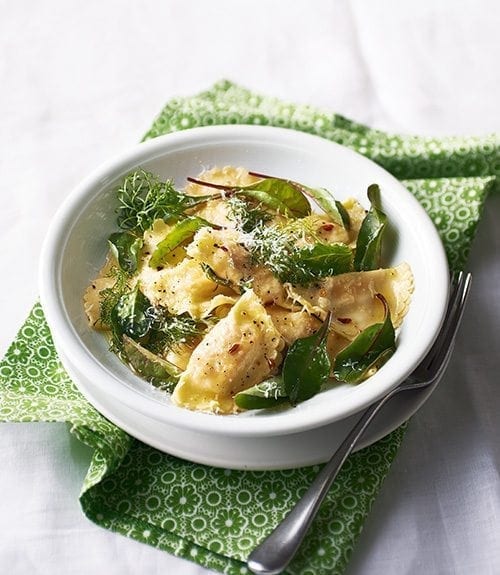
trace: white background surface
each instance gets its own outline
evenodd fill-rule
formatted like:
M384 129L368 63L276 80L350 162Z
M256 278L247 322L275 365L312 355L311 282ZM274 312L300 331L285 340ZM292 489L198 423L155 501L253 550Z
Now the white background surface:
M492 1L405 2L375 1L181 1L4 1L0 3L0 160L2 211L0 238L2 269L0 288L2 322L0 352L6 349L37 295L36 274L40 246L51 217L62 199L85 174L113 154L138 141L166 100L176 95L192 95L224 76L254 89L287 99L319 105L386 130L430 134L479 134L500 130L499 3ZM471 259L474 287L452 362L441 386L412 421L403 445L369 517L348 569L348 575L455 574L495 574L500 572L500 389L499 385L500 265L500 196L489 199ZM91 453L70 436L63 424L10 424L0 427L0 573L80 574L206 574L207 570L92 525L79 510L78 495Z

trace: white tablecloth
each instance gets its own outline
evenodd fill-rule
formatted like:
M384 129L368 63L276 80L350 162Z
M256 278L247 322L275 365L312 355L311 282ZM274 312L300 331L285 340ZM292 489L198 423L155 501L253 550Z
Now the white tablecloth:
M4 352L37 295L37 264L40 246L53 212L70 189L92 168L139 139L165 101L174 95L190 95L225 77L267 94L326 107L381 129L426 134L484 133L500 129L499 4L495 1L392 2L388 1L229 1L178 0L122 2L93 0L40 2L2 2L0 22L0 72L2 224L0 228L2 325L0 351ZM368 519L348 569L349 575L454 574L500 574L500 392L499 373L500 197L490 198L469 265L474 275L473 291L450 368L441 386L411 422L406 439ZM60 424L10 424L0 427L0 572L16 575L30 573L70 575L146 573L205 574L205 569L94 526L81 514L77 497L91 454Z

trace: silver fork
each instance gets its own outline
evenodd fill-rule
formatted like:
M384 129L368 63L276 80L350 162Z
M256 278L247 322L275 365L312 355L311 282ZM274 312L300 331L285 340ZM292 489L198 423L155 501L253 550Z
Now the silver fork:
M451 292L443 325L430 351L408 378L365 411L339 448L317 476L305 494L285 518L265 540L251 552L248 558L248 566L252 572L261 575L276 575L284 570L296 553L322 502L342 466L373 419L383 406L395 395L402 391L421 389L436 382L444 372L450 359L454 338L462 317L470 287L471 275L461 272L452 279Z

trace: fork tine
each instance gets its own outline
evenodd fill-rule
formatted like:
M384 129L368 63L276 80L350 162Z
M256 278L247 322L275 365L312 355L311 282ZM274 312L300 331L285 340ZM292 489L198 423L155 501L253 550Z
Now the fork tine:
M454 309L459 303L467 279L468 273L467 275L464 271L454 272L451 283L451 291L448 303L445 317L441 331L442 332L446 331L447 324L451 319Z
M444 364L444 360L451 349L456 333L465 309L465 304L470 290L471 280L471 274L461 272L458 279L456 287L453 292L453 298L450 298L450 304L443 328L439 336L437 344L434 348L435 352L429 362L428 369L435 369L437 374L440 366Z
M450 284L450 294L448 300L447 307L441 327L436 339L417 369L427 369L433 358L437 350L443 344L445 327L449 317L455 304L460 284L463 280L463 271L455 272L452 276Z
M437 353L446 343L447 322L448 323L456 303L460 288L464 279L464 273L461 271L453 274L451 279L450 292L447 307L441 328L429 351L416 370L423 375L421 371L428 371Z

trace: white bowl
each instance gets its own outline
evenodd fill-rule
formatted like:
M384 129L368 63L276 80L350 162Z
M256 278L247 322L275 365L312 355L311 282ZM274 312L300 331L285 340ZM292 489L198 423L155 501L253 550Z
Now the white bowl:
M233 125L198 128L167 135L138 145L103 165L83 181L68 197L54 218L43 247L40 270L41 301L57 348L71 363L114 399L143 414L170 425L195 431L232 436L257 436L287 434L318 427L348 416L368 406L402 381L425 355L438 333L445 311L449 286L447 261L438 233L420 204L396 179L376 164L349 149L318 137L280 128ZM415 278L415 290L409 312L397 336L397 351L373 377L358 385L342 385L321 393L296 407L277 411L250 411L238 415L222 416L193 412L173 405L169 397L135 375L109 351L104 335L89 328L82 304L83 292L102 265L107 251L107 236L116 229L114 189L124 175L140 166L165 178L174 179L178 187L184 187L186 177L213 165L242 165L254 171L293 179L312 186L329 188L339 200L354 195L365 207L367 186L376 182L381 188L383 207L388 216L393 232L386 238L391 240L389 265L405 261L410 264Z

